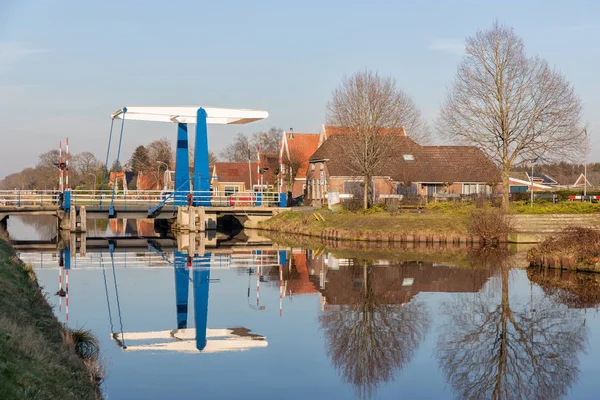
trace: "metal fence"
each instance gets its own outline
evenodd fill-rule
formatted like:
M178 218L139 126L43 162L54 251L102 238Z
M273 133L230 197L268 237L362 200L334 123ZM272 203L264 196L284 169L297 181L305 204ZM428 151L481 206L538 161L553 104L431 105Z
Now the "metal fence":
M142 191L112 192L112 190L70 190L70 201L72 205L96 206L113 205L122 207L133 206L139 206L150 207L159 205L188 204L188 202L199 202L201 205L219 207L279 206L280 194L275 192L258 192L250 191L233 193L218 191L177 192L152 190ZM0 206L26 207L37 206L58 206L61 201L62 193L50 190L0 190Z

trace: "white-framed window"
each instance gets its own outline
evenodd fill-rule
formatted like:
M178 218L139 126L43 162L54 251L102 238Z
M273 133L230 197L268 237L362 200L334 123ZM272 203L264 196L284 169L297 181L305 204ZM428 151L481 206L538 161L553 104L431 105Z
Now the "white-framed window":
M226 196L230 196L240 191L240 189L238 185L227 185L223 188L225 195Z
M403 157L404 161L415 161L414 156L413 154L403 154Z
M311 163L311 171L314 171L315 169L315 164L313 163Z
M488 195L492 193L492 189L491 185L478 183L463 183L463 194L466 195L479 194L483 194Z

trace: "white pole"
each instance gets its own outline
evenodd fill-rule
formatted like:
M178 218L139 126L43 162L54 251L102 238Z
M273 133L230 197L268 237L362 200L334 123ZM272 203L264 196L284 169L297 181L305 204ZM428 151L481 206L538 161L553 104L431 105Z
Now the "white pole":
M589 139L587 135L587 130L588 129L584 128L585 140L585 145L584 172L584 201L587 194L587 160L589 148Z
M531 193L530 206L533 207L534 197L534 186L533 179L534 167L535 159L532 163L531 172Z

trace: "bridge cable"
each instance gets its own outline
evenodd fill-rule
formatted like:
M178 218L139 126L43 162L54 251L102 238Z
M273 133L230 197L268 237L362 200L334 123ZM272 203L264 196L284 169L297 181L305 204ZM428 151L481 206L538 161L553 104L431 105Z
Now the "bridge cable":
M115 207L114 206L114 202L115 192L117 188L117 178L119 167L120 152L121 150L122 138L124 127L125 117L125 113L123 113L122 120L122 124L121 124L119 141L116 160L115 165L115 175L114 179L112 195L111 200L111 208ZM124 172L123 177L126 185L126 179L125 174Z
M126 347L124 339L123 327L121 315L121 310L120 306L118 289L117 284L115 268L114 259L114 255L112 251L110 253L112 266L113 276L115 288L116 297L119 319L120 324L121 338L122 348L126 350Z
M114 332L114 328L112 318L108 289L107 284L106 274L103 261L102 260L102 252L100 252L100 262L102 269L104 281L105 291L108 309L109 320L111 329L111 336L112 336Z
M104 170L103 179L101 185L100 199L99 204L101 210L102 204L102 193L104 189L104 185L107 177L108 167L108 163L110 151L114 122L114 118L111 118L111 122L109 136L108 145Z

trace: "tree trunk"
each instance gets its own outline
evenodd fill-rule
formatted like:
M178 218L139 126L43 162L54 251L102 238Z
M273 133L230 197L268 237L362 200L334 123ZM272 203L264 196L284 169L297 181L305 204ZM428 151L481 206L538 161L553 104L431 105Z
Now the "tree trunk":
M364 177L363 199L363 207L366 211L368 209L368 205L369 187L369 179L366 177Z
M510 185L509 180L510 176L510 172L505 170L503 170L501 174L502 176L503 198L502 196L502 208L504 212L508 212L509 210L509 203Z

